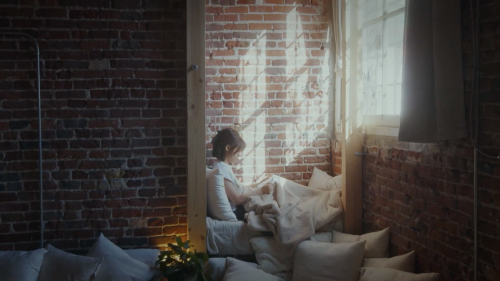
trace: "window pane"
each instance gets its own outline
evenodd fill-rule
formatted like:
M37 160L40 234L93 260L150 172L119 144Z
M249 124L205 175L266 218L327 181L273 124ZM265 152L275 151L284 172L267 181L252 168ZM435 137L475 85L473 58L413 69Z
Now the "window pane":
M402 74L402 60L404 15L400 14L398 15L387 19L384 25L384 75L384 87L383 109L382 111L384 115L392 115L401 113L398 110L395 102L400 98L396 96L397 90L401 88Z
M389 13L395 11L399 9L404 8L405 4L405 0L385 0L385 13Z
M362 64L362 81L361 85L364 91L364 97L363 101L364 105L364 114L382 114L382 101L381 99L383 83L383 23L379 22L363 29L363 35L362 39L363 43Z
M384 0L362 0L358 2L359 4L359 19L363 21L361 22L364 23L370 21L383 15L384 13Z

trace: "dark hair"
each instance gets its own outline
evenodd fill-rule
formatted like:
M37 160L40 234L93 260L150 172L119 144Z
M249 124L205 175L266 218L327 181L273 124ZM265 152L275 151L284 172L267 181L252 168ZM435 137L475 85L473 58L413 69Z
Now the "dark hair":
M213 138L212 142L213 148L212 153L213 157L214 157L221 161L225 161L226 153L225 147L229 145L229 149L228 153L233 154L243 150L246 148L246 143L241 137L238 132L231 128L227 128L218 132L218 134Z

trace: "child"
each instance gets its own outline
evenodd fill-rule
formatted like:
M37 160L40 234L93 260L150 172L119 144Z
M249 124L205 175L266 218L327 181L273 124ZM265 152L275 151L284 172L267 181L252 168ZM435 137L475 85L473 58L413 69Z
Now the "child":
M226 128L218 132L212 141L213 147L212 155L218 159L213 165L213 169L219 169L219 172L223 175L224 179L225 192L228 197L231 207L238 220L243 220L245 211L242 205L247 201L249 197L254 195L269 194L271 193L271 189L269 185L266 185L260 188L251 188L256 186L256 184L252 184L248 189L243 184L236 179L231 166L238 162L246 146L245 142L235 130L230 128Z

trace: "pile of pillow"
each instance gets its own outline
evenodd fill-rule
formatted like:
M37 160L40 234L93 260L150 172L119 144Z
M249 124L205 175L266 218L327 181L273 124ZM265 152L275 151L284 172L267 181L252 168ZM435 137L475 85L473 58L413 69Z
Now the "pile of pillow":
M159 270L153 267L155 262L158 257L159 251L151 249L132 250L124 251L106 238L102 234L94 244L86 256L81 256L68 253L60 250L50 245L45 249L40 249L28 252L22 251L8 251L0 252L0 271L2 275L1 279L7 281L13 280L34 281L71 280L118 281L128 280L141 281L148 281L154 277L161 274ZM137 255L136 259L131 257L131 253Z
M333 231L329 233L317 233L307 241L300 243L296 249L294 255L288 257L283 254L279 246L273 237L255 237L250 240L253 247L256 252L257 268L252 268L253 271L259 270L275 275L279 273L292 272L293 281L310 280L327 281L377 281L381 280L388 281L398 280L431 281L439 280L439 274L433 273L414 274L415 253L411 252L404 255L388 258L389 234L389 228L380 231L359 235L351 235ZM224 278L225 281L237 280ZM265 280L280 280L278 279L261 279Z
M223 281L231 281L235 280L244 281L248 280L271 281L285 280L300 281L306 280L323 281L394 281L398 280L419 281L430 281L439 280L439 274L433 273L414 274L415 253L411 252L404 255L389 258L388 250L389 242L389 229L361 235L351 235L335 231L337 222L332 222L321 229L307 241L300 243L292 256L287 256L281 249L274 237L262 236L251 238L250 242L254 250L258 265L241 261L228 257L224 262L220 259L223 264L213 268L225 267L225 270L218 269L214 274L220 276L224 274ZM207 170L207 203L209 216L222 221L237 221L231 209L224 188L224 179L217 170ZM307 187L330 191L342 188L342 176L331 177L327 173L315 168Z

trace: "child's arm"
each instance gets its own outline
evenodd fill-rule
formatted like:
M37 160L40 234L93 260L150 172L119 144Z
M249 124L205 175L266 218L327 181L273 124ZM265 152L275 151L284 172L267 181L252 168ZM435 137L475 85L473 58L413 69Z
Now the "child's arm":
M264 186L261 188L255 188L251 190L251 191L247 193L239 194L236 191L236 189L231 181L225 179L224 184L226 194L231 202L232 202L236 205L241 205L245 203L248 199L250 196L266 194L270 194L271 190L270 186L268 185Z

